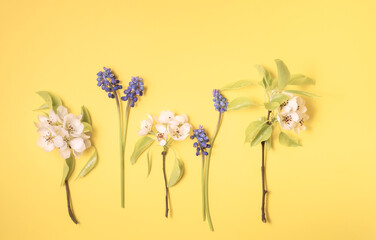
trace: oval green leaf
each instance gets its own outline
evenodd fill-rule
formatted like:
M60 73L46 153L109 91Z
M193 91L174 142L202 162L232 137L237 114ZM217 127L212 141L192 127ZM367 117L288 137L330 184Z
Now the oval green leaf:
M149 149L147 153L147 163L148 169L147 176L151 175L150 174L151 168L151 151L150 153L151 149Z
M312 93L303 91L295 90L285 90L284 92L295 94L309 97L319 97L319 96Z
M280 106L280 103L276 102L270 102L268 103L264 103L265 108L268 110L272 111L276 109Z
M294 139L287 135L286 133L282 132L279 135L279 141L281 145L284 145L290 147L297 147L302 145L297 141L299 140L295 139Z
M271 100L271 102L276 102L280 104L281 104L289 99L289 96L288 96L284 94L276 94L278 95L273 96Z
M254 121L249 124L245 132L245 142L249 142L253 141L253 140L255 136L259 131L265 123L266 122L260 121Z
M279 89L283 89L288 83L288 82L290 79L290 73L287 67L282 60L278 59L275 60L277 66L278 76L278 87Z
M240 81L233 82L226 85L219 89L221 90L219 91L232 90L238 89L246 87L253 84L252 83L250 80L238 80Z
M272 133L272 126L267 124L265 124L260 130L255 137L251 143L251 146L255 146L262 142L263 141L265 141L269 139Z
M91 125L92 124L90 115L88 109L84 106L82 106L81 109L81 113L82 117L81 121L84 122L85 122Z
M75 160L73 156L73 154L71 154L71 156L69 158L65 159L63 170L63 174L62 178L61 185L64 185L65 183L65 181L69 180L70 177L74 169L75 165Z
M83 132L86 133L88 132L92 132L92 127L89 123L85 122L82 122L84 126L84 128Z
M315 81L312 79L304 75L300 74L293 74L291 77L291 78L288 83L290 85L311 85L315 84Z
M175 185L179 182L183 175L184 171L184 165L182 161L179 158L175 157L175 163L170 176L168 183L168 187L171 187Z
M147 149L153 144L154 141L155 140L149 137L145 136L143 137L142 137L137 141L135 145L134 150L131 157L131 163L134 164L143 152Z
M96 148L93 145L94 151L94 152L90 158L82 169L77 177L77 178L81 178L85 176L96 166L98 158L98 156Z
M62 102L60 98L50 92L46 91L40 91L36 93L45 100L45 105L47 105L55 111L57 110L57 107L62 105ZM43 106L46 107L43 104L41 107ZM46 109L45 107L44 109Z
M245 97L238 97L229 103L227 109L229 111L234 110L238 110L249 107L255 105L249 98Z

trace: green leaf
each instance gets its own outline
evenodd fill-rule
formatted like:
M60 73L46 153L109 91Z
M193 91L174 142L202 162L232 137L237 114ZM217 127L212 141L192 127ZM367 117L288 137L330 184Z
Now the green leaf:
M267 103L264 103L265 108L268 110L272 111L278 108L280 105L278 102L271 102Z
M84 106L82 106L81 109L81 113L82 117L81 121L84 122L85 122L91 125L92 124L90 115L88 109Z
M267 150L270 150L271 148L271 142L272 138L270 137L266 142L266 146Z
M85 122L82 122L84 126L84 130L83 131L84 133L88 132L92 132L92 127L89 123Z
M264 68L263 66L259 65L255 65L255 66L259 72L262 78L262 86L265 88L272 89L273 81L273 80L269 71Z
M279 94L274 96L273 96L271 100L271 102L276 102L280 104L281 104L289 99L289 96L288 96L284 94Z
M143 152L147 149L153 144L154 141L155 140L149 137L145 136L143 137L142 137L137 141L135 145L134 150L131 157L131 163L134 164Z
M253 84L252 83L250 80L238 80L240 81L233 82L226 85L221 88L220 91L231 90L239 89L242 88L246 87Z
M295 90L284 90L284 92L291 93L304 96L311 97L319 97L319 96L312 93L303 91Z
M52 108L55 112L57 109L57 107L62 105L62 102L60 98L53 94L47 91L40 91L36 93L45 100L45 104L49 106L49 108Z
M282 60L276 59L275 61L277 66L278 76L278 87L279 89L283 89L287 84L290 79L290 73L287 67Z
M290 147L297 147L302 145L297 141L299 140L295 139L294 139L287 135L286 133L282 132L279 135L279 141L281 145L284 145Z
M71 155L69 158L65 159L63 170L63 174L62 178L61 185L64 185L65 183L65 181L69 180L70 177L74 169L75 165L75 160L72 154Z
M292 76L291 74L291 78L288 83L290 85L306 85L315 84L315 81L312 79L304 75L300 74L293 74Z
M168 187L171 187L178 183L182 177L184 172L184 165L182 161L177 157L175 157L175 163L168 182Z
M151 169L151 152L150 154L151 149L149 149L147 153L147 161L148 171L147 176L149 176Z
M255 146L262 142L263 141L265 141L269 139L272 133L272 126L267 124L265 124L260 130L255 137L251 143L251 146Z
M239 97L231 101L228 105L227 110L229 111L233 110L237 110L249 107L255 105L249 98L243 97Z
M90 158L82 169L77 177L77 178L81 178L85 176L96 166L98 158L97 150L93 145L94 149L94 152Z
M48 109L51 107L49 105L45 103L46 104L43 104L38 108L33 111L36 111Z
M249 142L253 141L253 140L255 136L259 131L265 123L266 122L260 121L254 121L249 124L245 132L245 142Z

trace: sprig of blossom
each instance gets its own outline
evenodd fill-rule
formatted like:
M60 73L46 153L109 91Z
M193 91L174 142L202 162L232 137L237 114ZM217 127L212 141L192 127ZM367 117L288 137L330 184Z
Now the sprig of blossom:
M82 112L78 115L74 115L73 113L69 113L67 108L63 106L60 98L49 92L43 91L37 93L45 100L45 104L36 110L43 110L50 109L48 114L38 116L39 122L35 123L39 137L36 144L47 152L51 152L55 149L58 149L61 157L65 159L65 161L62 182L65 186L66 190L68 205L68 212L71 219L76 225L78 222L71 207L71 199L68 181L73 171L75 158L79 156L84 152L88 150L92 145L90 138L92 129L90 116L86 107L82 106ZM79 174L78 178L83 177L89 173L95 166L97 161L97 153L94 146L94 152Z
M135 163L142 153L149 149L148 154L148 172L150 172L150 166L149 160L150 148L156 141L163 149L161 153L163 157L162 158L163 170L165 189L165 217L168 218L169 208L169 188L173 186L179 182L184 172L184 166L181 160L177 156L175 151L172 146L173 141L184 141L190 134L192 125L189 122L186 114L177 115L173 112L169 111L161 111L160 115L154 118L148 114L148 118L141 121L140 128L137 135L143 136L137 141L130 162ZM166 156L169 149L173 150L175 157L175 164L168 181L167 182L165 163L166 165Z
M119 121L120 163L121 175L120 173L121 185L121 206L123 209L125 205L124 194L125 196L124 182L125 178L124 173L124 155L126 144L129 114L130 114L130 109L134 107L136 103L143 94L144 90L144 83L142 78L138 77L132 77L129 83L127 89L123 90L125 96L120 97L120 93L117 91L123 88L119 81L111 70L111 68L104 67L103 70L97 73L98 78L97 79L98 82L97 85L107 92L109 98L115 98L117 106ZM125 113L126 114L122 115L122 100L127 102Z
M262 150L262 161L261 165L262 177L262 213L261 218L264 223L267 221L266 216L266 197L267 191L265 183L265 148L270 150L271 142L271 137L274 130L279 129L279 142L283 145L291 147L302 146L297 139L284 132L283 130L293 131L297 134L306 129L305 122L309 117L306 112L305 100L301 97L295 95L314 97L315 95L311 93L297 90L285 89L290 86L314 84L314 80L310 78L300 74L291 75L286 65L280 59L275 60L277 66L278 76L274 79L270 72L263 67L258 65L256 66L260 73L262 79L258 84L264 88L266 98L264 105L266 112L266 116L262 117L258 120L250 123L245 132L245 142L249 142L252 147L261 144ZM252 102L248 99L243 97L239 97L229 104L228 108L239 109L246 107ZM244 81L239 81L227 85L225 89L237 89L251 84Z

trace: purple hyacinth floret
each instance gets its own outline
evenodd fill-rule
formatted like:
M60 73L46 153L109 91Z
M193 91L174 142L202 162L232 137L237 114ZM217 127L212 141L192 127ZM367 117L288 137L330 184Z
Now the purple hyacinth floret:
M221 94L219 90L215 89L213 91L213 100L216 111L218 111L222 113L226 111L227 111L228 102L226 98Z
M209 143L209 139L205 132L205 130L202 125L199 125L199 129L197 129L193 130L193 135L189 137L192 139L192 140L196 138L198 140L193 145L194 148L196 148L196 156L198 156L201 151L203 155L208 155L208 153L206 150L206 149L211 147L211 145Z
M125 90L124 91L125 96L124 96L120 98L124 101L130 101L130 106L133 107L135 106L135 102L137 102L138 98L138 97L143 95L144 87L143 79L137 76L138 77L132 77L132 78L127 89Z
M115 75L112 73L111 68L102 67L104 71L101 71L97 73L97 86L103 88L101 89L108 93L108 97L111 98L115 98L116 91L120 89L122 89L122 85L118 84L120 83L120 81L116 79Z

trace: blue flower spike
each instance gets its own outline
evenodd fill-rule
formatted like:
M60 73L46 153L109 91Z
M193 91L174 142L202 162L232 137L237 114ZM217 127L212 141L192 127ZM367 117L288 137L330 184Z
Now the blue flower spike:
M144 88L144 84L143 79L137 76L138 77L132 77L132 78L127 89L125 90L124 91L125 96L121 97L121 100L126 101L130 101L130 106L133 107L134 107L136 102L137 102L138 98L139 97L143 95Z
M219 90L215 89L213 91L213 100L216 111L220 111L218 112L223 113L226 111L227 111L228 102L226 98L221 94Z
M197 129L193 130L193 135L189 137L192 139L192 140L196 138L198 140L193 145L194 148L196 148L196 156L199 156L201 151L201 154L206 155L204 156L208 155L207 148L210 148L209 139L205 132L205 130L202 125L199 125L199 129Z
M111 68L102 67L104 71L101 71L97 73L97 86L103 88L101 89L108 93L108 97L111 98L115 98L115 93L116 95L117 90L122 89L122 85L120 85L120 81L116 79L115 75L114 74L111 70Z

